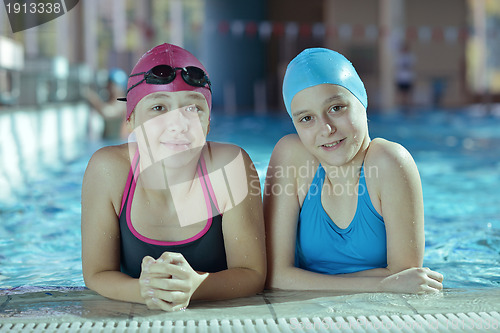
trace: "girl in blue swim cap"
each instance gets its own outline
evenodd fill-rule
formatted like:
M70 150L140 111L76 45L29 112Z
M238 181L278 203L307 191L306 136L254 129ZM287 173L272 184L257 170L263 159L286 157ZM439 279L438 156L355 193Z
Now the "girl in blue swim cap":
M284 289L321 289L368 292L380 291L413 293L434 292L442 289L443 275L422 266L424 253L424 221L422 191L418 170L410 154L399 144L378 138L371 140L368 131L366 110L368 103L364 85L351 63L341 54L325 48L311 48L302 52L288 64L283 84L283 97L287 111L291 117L297 133L283 137L274 148L268 170L264 193L264 214L266 223L268 259L268 287Z

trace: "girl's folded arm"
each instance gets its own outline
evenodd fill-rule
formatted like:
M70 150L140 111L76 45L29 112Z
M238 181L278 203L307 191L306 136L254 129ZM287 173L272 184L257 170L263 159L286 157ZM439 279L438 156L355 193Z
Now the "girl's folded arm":
M228 175L242 175L241 177L233 177L229 179L231 189L242 189L247 188L247 193L240 203L235 202L235 206L223 213L223 231L228 269L220 272L210 273L193 295L192 299L226 299L253 295L263 290L266 274L266 263L264 225L262 210L262 203L259 178L250 158L245 151L241 150L241 156L245 169L246 178L240 172L228 171Z
M381 212L386 226L387 240L387 268L390 273L397 273L405 269L413 267L422 267L425 246L424 231L424 211L422 189L420 178L415 162L409 152L399 144L384 140L378 139L370 147L369 156L378 167L377 194L380 201Z
M264 198L264 215L266 223L266 236L268 256L268 271L267 288L306 290L323 290L369 292L384 291L409 292L416 292L429 291L429 285L435 290L441 288L442 276L438 273L426 269L412 268L408 269L400 268L396 274L387 268L375 269L368 271L349 274L331 275L315 273L298 268L294 266L296 230L300 207L298 197L299 192L295 175L282 172L282 166L294 166L293 158L296 152L290 145L294 143L289 138L280 140L273 152L269 166L266 180Z
M82 243L82 265L84 281L87 287L108 298L131 302L144 303L140 293L138 280L120 272L120 235L117 214L111 198L111 192L114 186L112 173L108 170L114 170L114 156L111 152L112 147L108 147L97 151L91 159L85 173L82 188L82 214L81 221Z
M295 253L295 245L297 225L300 208L299 199L299 186L297 180L299 167L297 147L300 143L298 137L288 136L278 142L272 154L267 173L264 194L264 218L266 222L266 239L268 255L268 269L267 288L309 290L342 290L375 291L384 277L367 277L347 278L343 276L327 275L308 271L295 267L294 263ZM300 191L308 191L302 187Z

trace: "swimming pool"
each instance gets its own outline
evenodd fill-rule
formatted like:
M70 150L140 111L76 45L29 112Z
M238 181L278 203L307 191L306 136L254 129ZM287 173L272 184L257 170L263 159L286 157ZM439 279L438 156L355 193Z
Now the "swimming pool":
M500 118L481 117L462 112L442 112L427 110L412 116L398 115L386 116L369 114L371 138L382 137L399 142L411 152L417 162L423 183L426 231L426 250L424 265L445 274L445 288L494 288L500 286L500 192L497 188L500 184ZM73 144L52 157L51 167L42 167L34 164L21 170L30 174L22 189L13 192L9 201L0 202L0 289L23 287L80 287L84 286L81 274L80 199L81 182L86 165L92 153L107 142L74 140ZM242 146L253 158L262 181L274 145L283 134L294 132L288 116L223 116L214 111L209 140L231 142Z

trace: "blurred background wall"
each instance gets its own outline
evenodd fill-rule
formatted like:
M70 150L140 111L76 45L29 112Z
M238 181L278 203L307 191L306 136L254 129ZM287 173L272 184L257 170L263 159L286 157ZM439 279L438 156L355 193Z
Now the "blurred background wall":
M109 68L121 68L129 73L139 56L156 44L167 42L183 46L200 58L210 72L214 88L214 107L233 113L250 111L256 113L277 112L282 109L281 83L286 65L294 56L307 47L324 46L341 52L351 60L367 86L370 108L380 112L399 110L395 78L400 47L405 43L414 56L415 82L410 101L416 107L456 108L479 102L494 102L500 100L500 0L267 0L240 1L222 0L84 0L63 16L42 25L20 32L12 33L5 7L0 9L0 107L9 107L80 101L87 86L103 87Z

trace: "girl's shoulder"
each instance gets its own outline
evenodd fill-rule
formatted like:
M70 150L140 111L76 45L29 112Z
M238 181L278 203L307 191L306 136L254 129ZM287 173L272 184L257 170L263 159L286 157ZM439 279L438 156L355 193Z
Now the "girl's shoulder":
M124 163L128 163L130 167L130 159L129 144L125 143L124 144L112 146L106 146L101 148L94 153L91 158L89 163L96 164L103 166L115 166Z
M225 167L231 164L238 165L245 165L249 166L252 162L247 152L242 148L234 144L225 143L209 141L203 151L203 155L207 164L207 169L217 170Z
M108 179L119 177L123 174L127 174L131 166L131 159L129 149L129 145L127 143L119 145L102 147L93 154L88 164L86 173L91 173L96 177L104 177Z
M320 163L305 147L297 134L289 134L280 139L273 150L268 169L267 177L273 182L280 182L279 177L285 183L295 184L296 191L300 202L302 202L318 168Z
M115 209L117 215L120 208L120 204L127 177L131 167L129 155L128 144L124 144L117 146L110 146L101 148L93 154L89 162L83 179L82 188L82 192L88 196L103 195L109 198Z
M299 167L299 166L311 164L318 164L316 159L305 147L300 139L297 134L288 134L280 139L275 146L272 154L273 158L283 164L291 165Z
M250 184L254 181L259 182L258 176L250 158L243 148L233 144L214 142L208 142L202 152L209 178L214 191L219 210L223 214L245 200L251 188ZM260 185L256 188L260 189Z
M385 175L389 177L411 168L413 169L415 165L413 158L406 148L404 148L401 144L380 138L375 138L370 143L365 159L365 167L377 168L377 174L381 176Z

